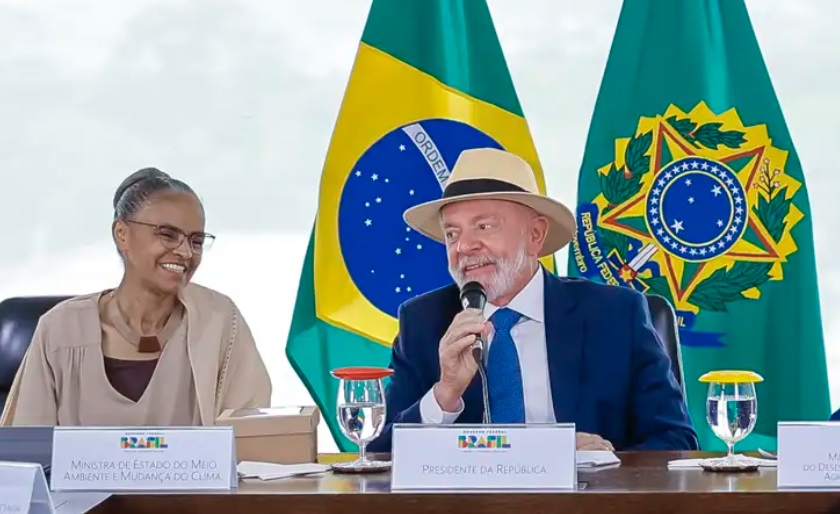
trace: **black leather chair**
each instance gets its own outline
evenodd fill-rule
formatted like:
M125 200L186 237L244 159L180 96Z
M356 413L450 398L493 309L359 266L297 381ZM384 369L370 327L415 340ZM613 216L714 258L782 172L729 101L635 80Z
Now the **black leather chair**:
M665 349L671 361L672 370L685 397L684 380L680 347L679 332L675 310L667 299L659 295L650 294L646 296L649 309L652 319L654 327L660 336L665 345Z
M11 298L0 302L0 412L2 410L14 379L25 353L31 342L34 331L41 316L63 300L70 298L69 296L50 296L41 297Z

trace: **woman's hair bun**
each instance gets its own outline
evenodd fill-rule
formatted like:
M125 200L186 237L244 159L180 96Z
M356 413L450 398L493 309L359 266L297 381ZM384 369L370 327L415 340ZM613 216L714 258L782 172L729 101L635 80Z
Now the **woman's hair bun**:
M136 184L149 180L158 179L166 180L171 178L169 175L159 169L150 167L141 169L133 173L124 179L122 183L118 186L113 199L113 207L116 208L120 200L127 190Z

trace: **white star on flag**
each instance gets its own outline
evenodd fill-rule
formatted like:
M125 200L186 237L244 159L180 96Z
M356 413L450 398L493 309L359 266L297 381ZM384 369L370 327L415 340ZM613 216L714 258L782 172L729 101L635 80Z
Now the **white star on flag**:
M683 223L683 222L679 220L675 220L673 224L672 223L671 228L673 228L678 235L680 231L684 230Z

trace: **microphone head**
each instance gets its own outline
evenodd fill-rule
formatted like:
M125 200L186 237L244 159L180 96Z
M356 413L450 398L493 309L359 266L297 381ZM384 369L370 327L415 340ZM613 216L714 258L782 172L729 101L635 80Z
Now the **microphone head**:
M487 299L486 293L482 285L476 281L472 281L462 285L460 296L461 302L464 309L469 308L483 309Z

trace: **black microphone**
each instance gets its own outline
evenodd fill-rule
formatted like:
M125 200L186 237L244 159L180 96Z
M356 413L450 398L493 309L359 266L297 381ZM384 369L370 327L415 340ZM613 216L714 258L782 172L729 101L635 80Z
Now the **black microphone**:
M472 354L478 366L478 371L481 378L482 386L482 393L484 408L484 424L491 424L488 384L486 372L486 362L488 350L482 334L480 333L476 335L476 341L472 348ZM462 305L464 309L473 308L483 311L485 305L487 300L487 295L482 285L479 282L473 281L463 285L461 289L460 298Z
M464 309L473 308L482 311L487 301L486 293L482 285L479 282L473 281L465 284L461 289L460 297L462 305ZM485 362L485 350L486 346L482 334L477 334L477 338L476 342L472 348L472 353L477 363L480 365Z

